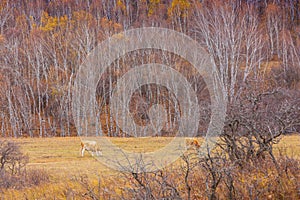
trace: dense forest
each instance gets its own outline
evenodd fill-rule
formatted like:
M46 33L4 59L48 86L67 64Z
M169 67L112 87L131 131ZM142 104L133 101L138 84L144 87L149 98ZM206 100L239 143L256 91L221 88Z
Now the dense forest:
M79 66L89 53L100 43L114 34L134 28L155 26L172 29L186 34L199 42L209 52L219 73L224 87L228 93L228 114L224 134L255 132L269 136L263 139L275 136L300 131L299 119L300 61L300 2L295 0L213 0L107 0L0 0L0 7L0 120L1 136L24 137L77 136L71 109L73 83ZM159 58L160 50L146 50L129 54L114 63L111 70L103 77L99 77L99 86L97 92L99 105L102 105L102 113L98 116L105 134L112 136L120 134L110 117L108 108L109 102L109 92L114 83L132 63L143 63L147 61L165 62L170 64L181 73L188 77L192 85L202 91L201 78L190 69L190 64L170 52L165 55L166 59ZM134 106L147 99L147 94L142 92L132 99L132 109L139 123L147 123L147 108L162 99L161 95L156 95L157 100L148 100L146 107ZM169 130L165 130L165 134L171 133L176 126ZM199 98L207 99L204 94L199 94ZM172 101L167 111L172 112ZM162 94L166 93L165 88L161 88ZM153 86L151 92L158 88Z

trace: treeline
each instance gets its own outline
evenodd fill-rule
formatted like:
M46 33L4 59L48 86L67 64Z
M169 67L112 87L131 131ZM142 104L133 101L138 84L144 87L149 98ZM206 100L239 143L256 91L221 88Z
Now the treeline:
M235 116L250 116L257 117L249 109L263 111L255 104L268 94L284 94L279 103L284 103L286 94L290 98L289 105L293 104L299 92L300 68L300 2L291 0L257 1L226 0L228 1L150 0L18 0L13 1L1 0L0 5L0 118L0 134L4 137L11 136L15 137L38 136L42 137L55 136L73 136L77 134L75 128L71 112L72 88L78 67L92 49L108 37L127 29L149 26L169 28L189 35L205 46L207 50L213 57L216 67L219 71L231 106L229 111L234 111L230 116L228 123L232 128L238 122L256 121L261 118L281 107L271 106L273 110L264 110L264 115L248 120L243 117L239 119ZM119 76L121 63L115 63L112 71L108 72L106 76L101 78L98 95L110 93L113 84ZM98 98L104 111L99 119L106 135L117 131L114 123L110 118L107 108L109 104L109 97ZM297 131L299 127L298 123L285 116L286 121L279 131L283 133ZM173 55L168 55L172 63L179 68L180 73L190 65ZM144 54L140 59L147 60L152 56L157 60L159 55L156 51ZM136 60L132 58L123 63L125 67ZM194 78L192 69L185 74ZM250 105L246 108L238 109L238 105ZM280 115L288 114L284 107ZM137 117L144 116L147 111L140 113ZM263 106L271 102L262 102ZM265 119L265 125L271 122ZM274 105L277 100L273 98ZM236 111L243 112L239 115ZM135 111L140 112L141 108Z

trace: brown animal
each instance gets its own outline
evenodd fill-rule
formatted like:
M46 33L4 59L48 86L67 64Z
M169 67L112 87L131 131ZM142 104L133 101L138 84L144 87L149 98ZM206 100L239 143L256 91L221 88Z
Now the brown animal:
M200 148L200 144L199 144L198 140L193 138L194 139L190 139L186 141L187 148L190 149L192 148L198 150Z

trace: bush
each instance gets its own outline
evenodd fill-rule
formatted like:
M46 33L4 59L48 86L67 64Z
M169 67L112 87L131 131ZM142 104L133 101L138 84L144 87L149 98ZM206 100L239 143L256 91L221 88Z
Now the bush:
M49 181L49 176L45 171L41 170L26 170L26 166L29 160L28 156L22 153L18 144L14 142L10 141L0 141L0 190L3 189L13 188L14 189L20 189L27 186L38 185L43 182Z

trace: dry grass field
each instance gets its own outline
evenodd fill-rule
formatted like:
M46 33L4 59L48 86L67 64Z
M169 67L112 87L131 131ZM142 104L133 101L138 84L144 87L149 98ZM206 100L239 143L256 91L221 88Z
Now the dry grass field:
M121 181L120 173L110 169L95 159L90 154L86 153L84 157L80 157L80 138L72 137L69 138L35 138L13 139L14 140L21 145L22 151L29 155L29 163L27 166L28 169L39 169L48 174L49 174L49 181L38 186L34 187L30 187L18 190L10 189L1 194L0 199L77 199L72 197L73 194L87 188L82 183L84 182L83 177L87 176L96 183L95 185L102 183L105 178L105 184L111 183L111 185L104 185L100 186L109 188L114 186L114 191L118 188L117 184L122 184ZM157 137L155 138L142 138L138 139L134 138L110 138L111 141L117 145L127 150L137 151L137 149L141 151L152 151L167 144L172 138L165 138ZM274 150L277 155L279 151L284 152L299 159L300 157L300 135L284 136L278 145L276 145Z

